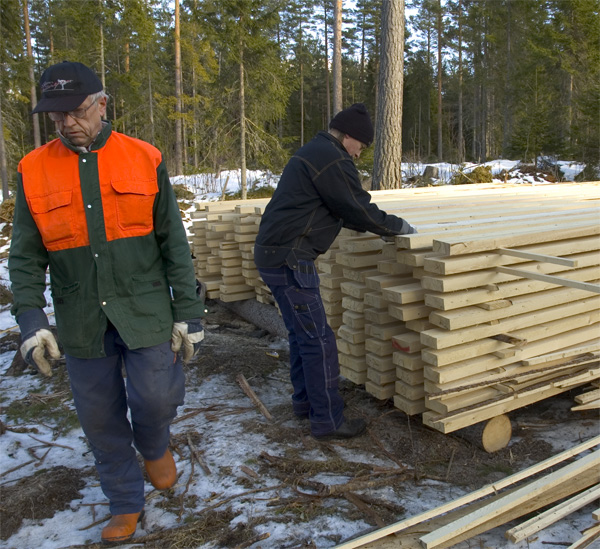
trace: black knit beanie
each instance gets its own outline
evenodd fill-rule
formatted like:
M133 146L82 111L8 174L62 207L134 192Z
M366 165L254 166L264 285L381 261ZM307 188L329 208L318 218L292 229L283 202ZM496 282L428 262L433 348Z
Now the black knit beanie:
M356 103L337 113L331 121L328 127L338 130L363 143L368 146L373 142L374 132L370 116L364 104L362 103Z

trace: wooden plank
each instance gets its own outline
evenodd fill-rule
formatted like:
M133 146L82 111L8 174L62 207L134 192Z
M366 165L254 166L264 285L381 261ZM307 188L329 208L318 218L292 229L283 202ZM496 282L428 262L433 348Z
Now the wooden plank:
M438 329L428 330L421 333L421 342L426 346L436 349L441 349L464 343L481 339L503 333L508 333L535 325L595 310L599 307L600 301L596 295L588 298L565 304L515 316L500 321L494 325L473 326L453 331Z
M378 371L368 367L367 372L367 378L376 384L380 386L395 383L396 377L395 370L391 370L383 372Z
M600 398L600 389L595 389L581 394L576 396L574 400L578 403L583 404L594 401Z
M551 352L564 347L585 344L596 337L599 329L597 323L589 326L575 329L562 333L560 338L550 337L531 342L522 349L517 349L514 355L503 358L499 358L493 355L485 355L471 359L467 359L442 367L429 367L426 371L426 377L437 383L447 383L468 378L474 382L480 379L482 375L485 377L489 376L489 371L510 366L514 364L519 364L521 360L538 356L546 352Z
M531 279L579 289L589 291L589 292L600 293L600 285L576 281L554 276L537 273L521 269L517 269L505 267L496 267L496 271L518 277Z
M366 362L370 369L380 372L395 371L396 366L393 361L393 355L379 356L373 353L367 352L366 355Z
M337 342L338 350L343 353L353 356L362 357L365 355L365 343L355 344L349 343L343 340L338 340Z
M501 248L496 251L502 255L506 255L541 262L558 264L573 268L578 267L577 261L567 259L562 257L558 257L534 253L516 249Z
M370 394L379 400L386 400L394 396L395 392L394 383L389 384L380 386L369 380L365 381L365 390Z
M387 356L391 356L394 351L394 348L390 340L386 341L379 340L374 338L372 339L367 339L365 342L365 350L375 354L382 357Z
M553 485L559 482L565 482L591 469L600 468L600 449L537 480L522 488L518 489L508 497L500 499L492 504L483 507L466 516L422 537L421 542L426 549L433 549L458 536L463 532L474 528L485 523L495 516L499 515L508 508L515 509L521 507L524 515L528 509L526 503L545 492L552 490Z
M412 284L407 284L389 287L382 290L382 294L384 299L391 303L404 304L418 302L422 302L425 295L425 291L420 283L410 283Z
M410 400L401 395L396 394L394 397L394 406L408 415L413 415L420 414L425 411L425 404L423 399L414 400Z
M445 276L432 275L426 272L422 278L423 287L427 290L438 292L452 292L483 287L490 284L498 284L506 282L514 282L514 275L505 274L498 271L499 267L491 268ZM543 274L555 274L568 272L572 280L579 280L577 274L580 269L574 270L566 267L551 264L525 263L520 266L527 269L534 269ZM589 267L597 267L600 260L598 252L587 252L579 255L578 260L580 261L581 269ZM591 277L592 281L597 277Z
M460 410L453 412L450 416L443 417L433 412L427 412L423 414L423 423L443 433L448 433L492 418L498 415L505 414L517 408L526 406L561 393L570 388L559 387L547 384L544 387L529 389L492 401L483 403L474 409ZM577 381L581 385L587 383L591 378L598 377L598 371L589 371L584 378Z
M448 365L462 360L466 360L513 347L516 343L497 336L490 337L438 350L426 348L422 352L423 358L427 363L437 367ZM526 343L531 343L549 337L558 336L573 329L584 327L600 322L600 309L587 312L528 327L511 333L515 337Z
M383 325L398 321L398 319L391 316L388 312L387 308L383 310L378 309L374 308L364 308L364 318L371 323Z
M519 472L509 476L495 483L489 484L481 488L435 508L369 533L344 543L337 545L335 549L354 549L362 546L370 542L401 531L464 506L488 496L493 495L508 487L512 486L545 470L555 466L596 446L600 445L600 436L597 436L575 447L560 453Z
M576 301L588 296L587 291L582 289L566 288L556 288L533 294L512 298L510 307L491 310L484 310L478 307L466 307L451 311L433 311L428 318L431 323L447 330L454 330L517 316L517 315L542 309L551 305L557 305Z
M346 295L358 299L363 299L365 294L368 290L366 285L358 282L345 280L346 281L341 282L340 287L341 291Z
M572 357L600 350L600 342L594 342L594 343L556 352L543 355L539 355L522 361L523 365L528 366L543 364L555 360Z
M454 290L450 293L445 293L438 291L427 291L425 295L425 303L433 308L444 311L462 307L475 305L499 299L510 299L516 296L533 293L556 287L552 284L547 282L535 281L527 279L521 279L510 282L506 281L501 284L494 284L464 289ZM572 271L569 275L572 280L590 281L600 279L600 267L594 266Z
M495 252L484 252L461 256L440 256L426 258L424 262L425 270L433 274L446 275L455 274L499 266L515 265L529 261L529 259L503 256ZM595 235L568 240L561 240L520 248L520 250L541 255L548 254L564 256L600 250L600 240ZM581 266L576 256L570 258Z
M580 493L573 497L568 499L536 516L506 531L505 536L514 543L517 543L529 537L550 525L589 504L593 502L600 497L600 485L595 485Z
M584 533L580 539L574 543L570 545L567 549L582 549L587 547L591 547L591 543L599 538L600 538L600 524L596 524L598 525L594 525L584 532Z
M433 251L445 255L456 255L494 250L500 248L504 248L553 241L557 240L558 233L562 239L584 237L600 234L600 225L597 221L599 213L595 212L586 219L563 223L559 222L542 226L530 232L520 233L516 231L495 234L493 238L480 237L467 240L463 237L458 237L442 241L437 239L433 243ZM402 241L398 244L404 247L406 236L396 237Z
M338 328L337 335L340 338L351 343L364 343L365 339L365 333L363 329L358 329L352 328L344 324Z
M360 329L364 328L365 322L365 316L362 314L354 311L348 310L344 310L343 315L343 320L345 324L354 329Z
M405 321L428 318L432 309L424 304L422 301L417 303L412 303L404 305L396 305L390 304L388 307L388 311L391 316L400 320Z
M338 353L339 363L342 365L356 372L366 372L368 368L365 360L365 356L353 356L340 352Z
M340 368L340 374L347 379L353 383L358 385L362 385L366 382L367 378L366 371L362 373L356 372L341 365Z

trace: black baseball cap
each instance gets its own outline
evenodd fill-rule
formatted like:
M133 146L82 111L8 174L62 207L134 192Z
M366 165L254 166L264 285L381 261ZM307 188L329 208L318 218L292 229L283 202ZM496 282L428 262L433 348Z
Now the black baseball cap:
M32 113L57 111L64 112L73 110L80 106L90 94L102 91L103 87L101 82L95 73L82 63L65 61L48 67L43 73L40 80L41 98Z

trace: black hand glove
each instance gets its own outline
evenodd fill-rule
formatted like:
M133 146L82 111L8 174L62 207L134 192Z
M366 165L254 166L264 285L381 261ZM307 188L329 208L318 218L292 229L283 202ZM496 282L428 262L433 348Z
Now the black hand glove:
M204 330L200 319L190 319L190 320L179 322L175 322L172 329L171 348L173 352L177 353L181 348L183 362L186 363L199 351L201 341L204 339Z
M27 311L19 316L17 320L21 331L22 345L21 343L20 351L26 363L37 368L42 374L48 377L52 377L52 372L51 367L45 355L48 353L51 358L56 359L60 358L60 351L55 338L49 328L49 324L45 313L40 309L33 309Z

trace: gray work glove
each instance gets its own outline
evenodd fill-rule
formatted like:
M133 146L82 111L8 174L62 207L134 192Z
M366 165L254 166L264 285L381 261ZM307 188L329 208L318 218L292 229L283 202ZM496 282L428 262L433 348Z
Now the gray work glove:
M417 234L418 231L417 231L416 227L409 223L405 221L408 227L408 231L405 233L403 234Z
M418 231L417 231L416 227L404 220L405 225L406 224L407 228L406 232L402 233L401 234L401 235L408 234L417 234ZM399 236L397 235L383 235L382 234L381 239L386 242L395 242L395 236Z
M46 357L46 352L51 358L56 359L60 358L60 351L56 340L49 328L49 324L45 313L40 309L31 309L20 315L17 321L20 327L22 343L20 347L20 351L25 362L31 366L35 367L44 375L48 377L52 376L51 366Z
M199 351L201 341L204 339L204 330L200 319L191 319L186 321L174 322L172 330L171 347L172 351L176 353L182 350L182 359L185 364Z

